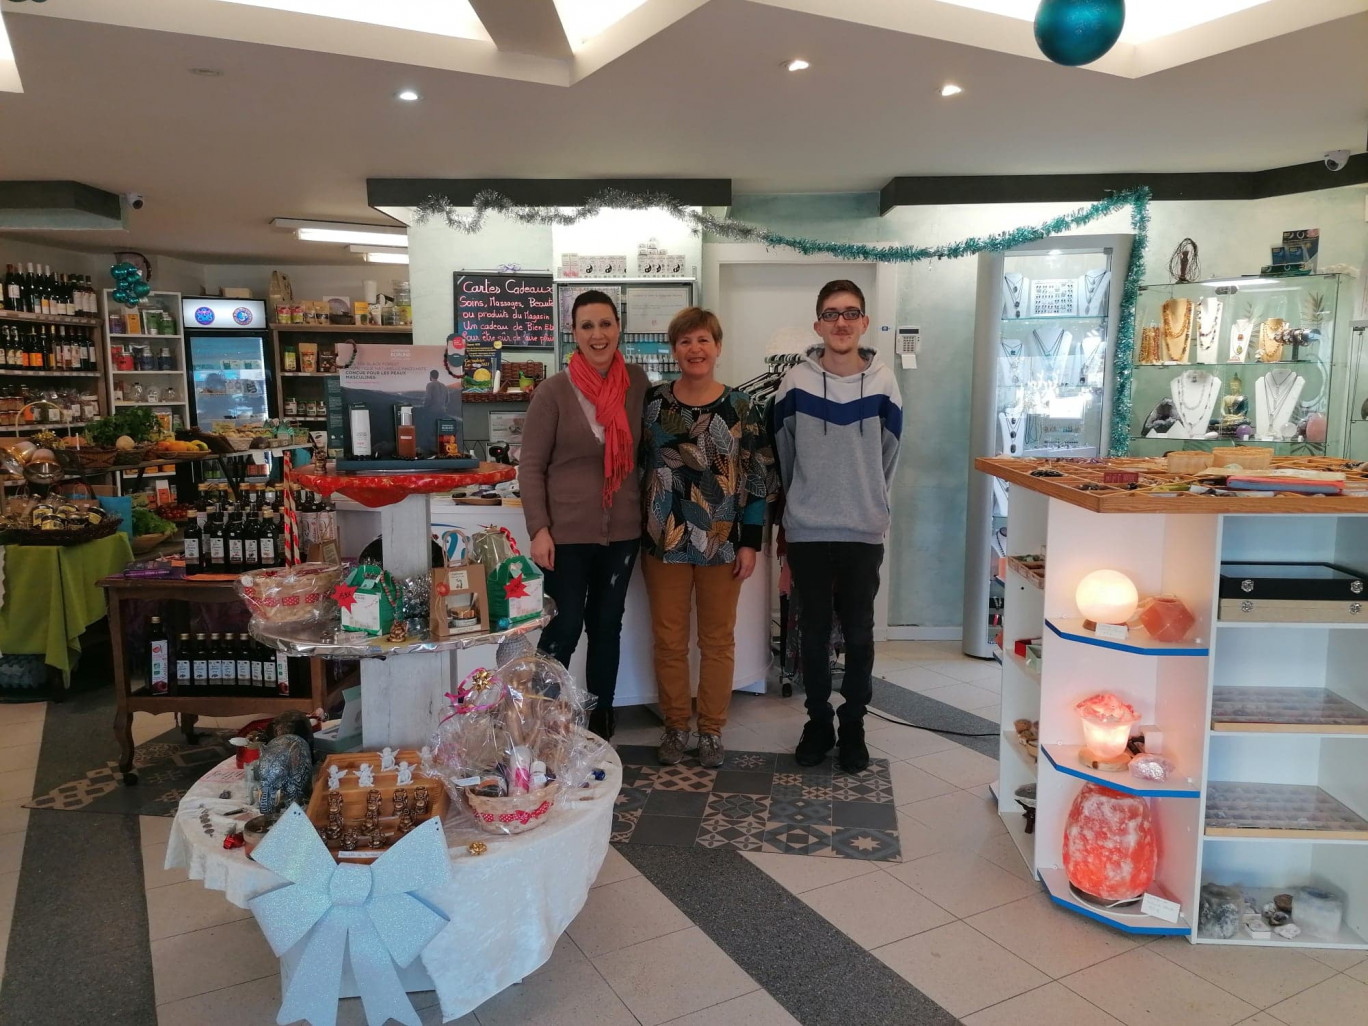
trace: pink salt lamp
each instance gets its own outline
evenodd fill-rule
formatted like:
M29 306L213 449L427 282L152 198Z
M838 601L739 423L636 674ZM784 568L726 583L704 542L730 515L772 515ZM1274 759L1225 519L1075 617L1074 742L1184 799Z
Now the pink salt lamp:
M1163 642L1178 642L1184 640L1196 623L1196 618L1178 598L1171 596L1159 596L1145 599L1140 605L1139 612L1140 623L1153 640Z
M1064 832L1063 864L1068 880L1087 896L1109 903L1131 901L1141 896L1153 882L1157 867L1157 843L1147 800L1088 782L1083 785L1070 808Z
M1126 756L1126 749L1132 727L1140 721L1140 716L1132 706L1111 693L1099 693L1080 702L1074 707L1080 715L1085 745L1079 756L1085 765L1101 768L1123 770L1129 760Z

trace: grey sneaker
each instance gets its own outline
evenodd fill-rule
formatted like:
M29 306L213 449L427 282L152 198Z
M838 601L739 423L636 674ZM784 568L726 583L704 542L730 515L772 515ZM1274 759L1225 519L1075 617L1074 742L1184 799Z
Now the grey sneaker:
M705 768L717 768L721 766L724 760L725 750L718 735L705 733L699 733L698 757L700 765Z
M686 730L666 728L662 736L657 753L659 763L663 765L675 765L681 762L687 749L690 736L690 732Z

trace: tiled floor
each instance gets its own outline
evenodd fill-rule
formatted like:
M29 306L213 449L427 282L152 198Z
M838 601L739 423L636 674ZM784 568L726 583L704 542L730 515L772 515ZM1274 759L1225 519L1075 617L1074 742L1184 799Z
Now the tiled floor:
M743 856L895 972L970 1026L1138 1026L1167 1021L1188 1026L1325 1026L1362 1021L1368 1002L1368 959L1356 953L1252 950L1130 938L1054 908L1028 875L986 795L995 762L933 733L871 721L869 738L878 755L889 758L904 859L896 864L747 851ZM673 1026L779 1026L799 1022L617 851L611 850L585 908L540 971L460 1020L461 1026L669 1024ZM160 1026L273 1023L279 1000L277 965L248 915L179 873L161 870L168 820L142 820L149 928ZM27 815L17 804L30 793L44 709L40 706L0 706L0 953L7 935ZM876 671L891 681L984 716L996 718L996 668L958 657L955 643L881 644ZM790 751L802 722L801 695L791 699L738 695L723 739L731 749ZM659 728L641 724L617 736L623 744L653 744ZM440 1021L433 994L417 996L423 1023ZM167 722L144 717L137 722L140 739L167 730ZM356 1002L345 1002L339 1023L364 1022ZM859 995L852 993L850 1023L882 1024L860 1014Z

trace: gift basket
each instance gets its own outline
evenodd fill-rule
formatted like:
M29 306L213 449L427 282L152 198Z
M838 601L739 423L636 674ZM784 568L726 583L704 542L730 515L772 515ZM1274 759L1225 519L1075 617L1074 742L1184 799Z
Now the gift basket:
M443 781L450 797L468 811L481 831L509 835L524 833L542 824L558 801L573 800L575 792L590 781L605 755L606 744L583 729L591 697L566 669L553 659L538 654L514 658L493 671L478 669L463 681L456 693L447 695L453 704L424 751L423 771Z
M291 567L265 569L244 573L237 579L236 590L246 603L254 617L275 624L312 622L329 617L335 612L336 604L330 593L342 578L343 570L339 565L324 563L302 563Z

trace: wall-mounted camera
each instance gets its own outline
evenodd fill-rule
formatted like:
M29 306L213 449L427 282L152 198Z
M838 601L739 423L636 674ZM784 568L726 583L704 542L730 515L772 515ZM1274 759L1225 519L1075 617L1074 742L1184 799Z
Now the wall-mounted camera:
M125 194L124 197L129 207L134 210L140 210L144 207L145 201L143 194L133 192Z
M1350 151L1346 149L1328 151L1324 156L1324 162L1327 169L1333 172L1342 171L1347 164L1350 156Z

